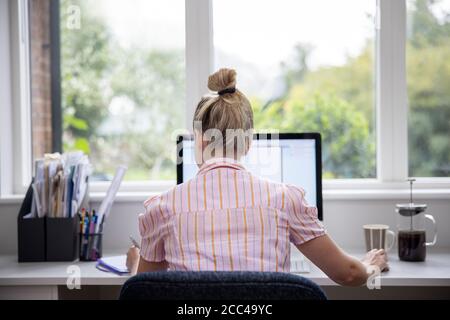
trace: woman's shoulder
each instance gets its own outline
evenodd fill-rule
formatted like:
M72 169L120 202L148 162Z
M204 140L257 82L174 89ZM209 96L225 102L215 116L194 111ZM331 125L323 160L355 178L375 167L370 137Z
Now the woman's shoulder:
M180 204L181 199L188 185L189 184L195 182L195 177L183 183L174 186L169 189L158 194L153 195L146 199L143 204L147 212L149 211L156 210L162 211L165 215L166 214L170 215L176 212L177 208Z
M291 193L300 194L303 198L305 194L305 190L300 186L288 183L280 182L269 178L252 175L254 181L267 186L271 189L281 193L286 193L287 192Z
M304 188L301 187L293 184L286 184L288 183L284 184L285 187L289 192L294 194L302 198L304 198L306 193L304 189Z

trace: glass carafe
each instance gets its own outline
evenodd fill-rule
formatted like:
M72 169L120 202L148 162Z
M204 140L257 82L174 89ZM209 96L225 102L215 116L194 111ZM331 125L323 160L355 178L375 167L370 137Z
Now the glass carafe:
M410 178L411 188L411 194L410 203L396 205L398 234L398 252L400 260L407 261L424 261L426 257L426 247L435 245L437 238L437 228L435 220L432 215L426 214L427 204L415 204L412 200L412 184L414 180ZM427 220L433 224L434 232L432 242L426 242L426 228Z

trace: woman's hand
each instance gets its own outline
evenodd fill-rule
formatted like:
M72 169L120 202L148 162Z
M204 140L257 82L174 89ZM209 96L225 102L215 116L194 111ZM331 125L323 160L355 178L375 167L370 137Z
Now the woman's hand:
M140 256L140 252L138 248L134 246L130 247L127 253L127 256L126 265L131 275L135 275L137 272L138 267L139 263Z
M362 262L366 267L371 266L375 266L379 268L381 272L388 271L389 269L388 260L386 252L384 249L374 249L366 253L366 255L362 260Z
M316 238L296 246L304 255L329 276L332 280L341 285L348 286L361 286L367 283L368 278L370 275L369 271L375 266L381 271L388 271L387 257L384 250L373 250L367 253L365 257L362 261L346 254L343 250L339 248L327 234Z

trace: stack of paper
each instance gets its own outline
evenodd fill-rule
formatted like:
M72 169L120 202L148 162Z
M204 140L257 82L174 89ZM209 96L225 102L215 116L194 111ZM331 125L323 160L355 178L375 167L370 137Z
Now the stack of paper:
M61 155L59 153L51 154L45 154L44 158L35 161L35 178L32 185L33 193L33 199L31 211L25 218L41 218L46 216L53 218L62 218L71 217L78 212L87 191L89 177L92 172L92 167L87 156L80 151L76 152L72 152Z

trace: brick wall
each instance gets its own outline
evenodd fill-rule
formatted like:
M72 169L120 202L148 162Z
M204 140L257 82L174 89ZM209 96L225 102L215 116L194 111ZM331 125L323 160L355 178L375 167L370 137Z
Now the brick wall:
M51 101L51 74L50 65L51 61L50 50L50 0L29 0L30 8L29 12L30 18L31 84L32 124L33 158L38 158L42 157L44 153L52 151Z

